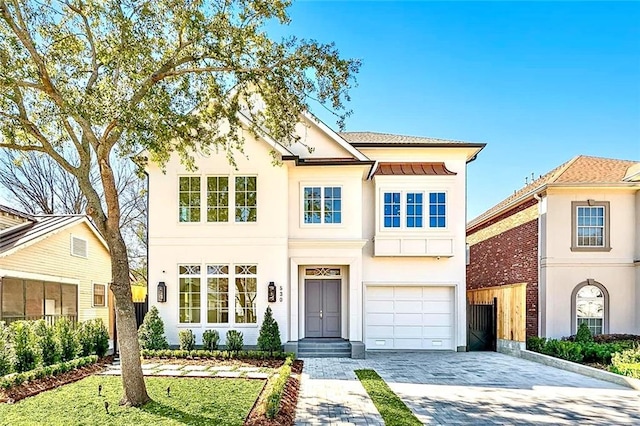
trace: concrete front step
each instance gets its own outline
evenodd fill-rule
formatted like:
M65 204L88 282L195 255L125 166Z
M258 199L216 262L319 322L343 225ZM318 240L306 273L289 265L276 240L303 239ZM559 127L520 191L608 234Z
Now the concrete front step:
M351 358L351 352L299 352L298 355L299 358Z

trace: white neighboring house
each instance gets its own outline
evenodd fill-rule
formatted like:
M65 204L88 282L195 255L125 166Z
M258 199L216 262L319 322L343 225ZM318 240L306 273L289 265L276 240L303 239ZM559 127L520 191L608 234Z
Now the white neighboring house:
M245 131L245 157L236 154L237 169L230 165L224 153L196 157L197 172L188 172L174 155L163 170L155 164L148 164L149 188L149 302L159 309L170 344L177 344L180 329L192 329L199 344L206 329L218 329L223 345L227 329L243 331L245 345L255 345L266 307L272 307L286 350L297 351L299 342L312 338L343 339L351 343L352 357L364 357L364 350L466 350L465 253L466 165L478 155L484 144L366 132L337 133L311 116L305 116L298 128L304 144L316 148L311 154L303 144L285 147L272 140L255 139ZM160 282L166 287L166 302L157 301ZM270 282L275 286L275 302L267 301ZM272 149L282 164L273 166Z

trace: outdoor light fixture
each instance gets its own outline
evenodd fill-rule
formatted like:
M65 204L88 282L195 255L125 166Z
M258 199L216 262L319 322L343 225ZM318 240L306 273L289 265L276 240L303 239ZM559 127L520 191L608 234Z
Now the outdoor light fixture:
M269 282L268 287L268 302L272 303L275 302L276 302L276 287L274 282Z
M159 282L157 288L157 301L162 303L167 301L166 300L166 287L165 282Z

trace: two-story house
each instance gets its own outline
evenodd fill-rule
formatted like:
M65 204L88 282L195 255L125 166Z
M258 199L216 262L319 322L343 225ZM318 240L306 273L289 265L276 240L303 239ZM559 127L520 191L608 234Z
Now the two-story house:
M581 323L586 323L593 333L640 333L640 162L583 156L577 156L529 184L468 223L467 234L470 258L467 270L467 286L469 290L526 283L526 335L557 338L574 334Z
M425 349L464 350L466 345L465 292L465 194L466 164L474 159L484 144L374 133L337 133L308 114L298 126L301 143L286 147L267 137L257 139L245 132L245 155L236 155L237 168L230 165L224 152L196 156L197 172L188 172L174 156L163 169L151 162L147 168L149 179L149 302L160 310L170 344L177 344L179 329L193 329L198 342L206 329L218 329L223 341L228 328L243 331L245 344L255 345L265 308L271 306L287 349L296 351L304 339L343 339L351 343L352 356L362 357L365 349Z

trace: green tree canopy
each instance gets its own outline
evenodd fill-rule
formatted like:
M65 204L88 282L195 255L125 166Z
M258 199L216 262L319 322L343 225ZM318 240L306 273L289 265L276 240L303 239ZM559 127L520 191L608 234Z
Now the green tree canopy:
M110 154L130 155L145 149L153 160L162 164L176 151L187 167L193 166L192 152L220 149L232 162L234 151L242 150L241 113L248 117L248 130L258 135L266 133L284 145L296 140L294 125L313 99L336 113L340 123L349 114L344 105L360 62L341 58L334 45L293 38L273 40L264 29L267 22L289 23L286 0L0 0L0 147L47 153L76 179L88 203L87 211L107 242L112 256L113 290L115 298L125 404L140 405L149 401L142 375L129 276L126 246L119 228L121 209ZM98 183L91 181L91 164L96 163L101 176ZM64 156L65 149L73 149L78 155Z

